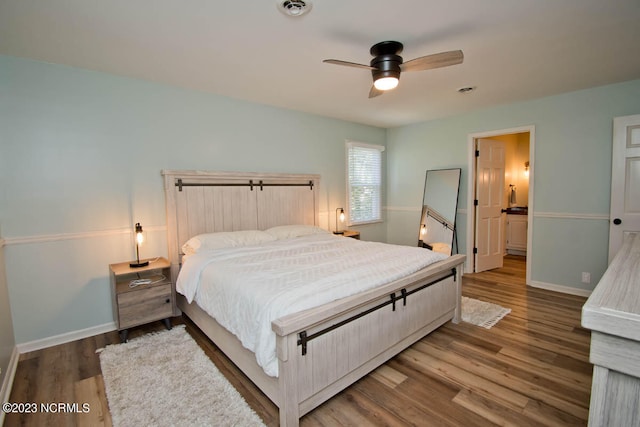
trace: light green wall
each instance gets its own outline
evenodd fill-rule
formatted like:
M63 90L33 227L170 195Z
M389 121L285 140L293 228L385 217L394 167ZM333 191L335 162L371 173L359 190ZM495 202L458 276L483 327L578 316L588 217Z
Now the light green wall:
M101 73L0 55L0 219L7 244L5 251L7 277L16 341L23 343L106 324L113 321L108 280L108 264L131 259L134 255L131 235L117 231L132 229L134 222L141 222L147 231L148 243L142 248L142 256L166 256L164 196L160 171L164 169L190 169L321 174L321 221L332 225L335 208L345 206L345 139L385 145L386 131L382 129ZM380 224L361 228L363 239L384 240L387 226Z
M391 243L411 244L415 238L418 225L424 173L428 168L463 167L458 219L460 252L466 252L466 225L468 166L468 135L472 134L533 125L535 130L534 220L532 281L587 290L595 286L607 266L608 236L608 221L604 219L577 219L569 216L609 216L612 136L612 122L614 117L640 113L640 79L526 102L486 109L468 114L388 130L387 143L388 159L387 238ZM582 271L592 272L592 283L587 285L580 282Z

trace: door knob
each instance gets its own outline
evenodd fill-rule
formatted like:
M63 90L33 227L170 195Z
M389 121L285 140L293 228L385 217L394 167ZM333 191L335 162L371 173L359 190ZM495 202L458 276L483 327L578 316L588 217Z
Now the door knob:
M623 222L622 221L620 218L616 218L613 220L613 224L615 225L619 225Z

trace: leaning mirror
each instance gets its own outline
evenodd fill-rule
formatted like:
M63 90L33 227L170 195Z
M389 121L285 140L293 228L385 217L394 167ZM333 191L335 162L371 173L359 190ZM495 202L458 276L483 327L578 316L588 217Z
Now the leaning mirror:
M453 253L454 243L457 250L455 227L461 169L450 169L428 170L426 173L421 220L420 225L418 246L426 248L449 255Z

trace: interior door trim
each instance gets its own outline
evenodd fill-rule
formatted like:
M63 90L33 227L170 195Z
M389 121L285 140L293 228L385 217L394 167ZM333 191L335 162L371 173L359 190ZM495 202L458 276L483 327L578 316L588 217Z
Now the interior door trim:
M467 205L466 242L467 261L465 264L465 273L472 273L474 270L474 261L473 250L475 238L475 212L473 205L476 173L475 160L475 140L481 138L489 138L503 135L529 132L529 178L528 211L527 250L526 275L526 282L528 286L531 282L531 272L534 259L532 250L533 232L534 193L535 159L535 125L525 126L467 134L468 144Z

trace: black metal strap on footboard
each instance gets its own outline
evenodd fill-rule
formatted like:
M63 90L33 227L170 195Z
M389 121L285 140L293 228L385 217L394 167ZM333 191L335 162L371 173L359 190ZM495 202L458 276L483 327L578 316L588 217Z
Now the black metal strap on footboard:
M255 187L259 187L262 192L264 187L275 186L295 186L308 187L313 190L314 183L312 179L305 183L266 183L261 180L255 183L252 179L248 182L238 183L215 183L183 182L182 177L175 180L175 186L178 187L178 191L182 192L183 187L200 187L204 186L223 187L249 187L252 192Z
M452 276L456 282L457 271L456 268L452 268L449 274L433 281L429 282L409 291L404 288L400 289L400 296L396 296L395 292L390 294L388 300L357 314L316 332L309 334L305 331L300 332L297 344L302 347L301 352L302 356L307 355L307 343L312 340L367 315L388 305L392 305L392 311L396 311L396 301L402 300L404 306L406 306L408 296L435 284Z

